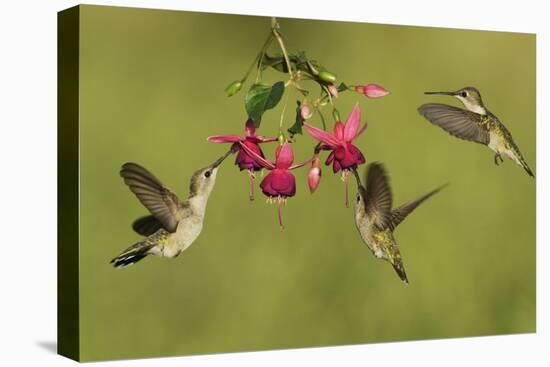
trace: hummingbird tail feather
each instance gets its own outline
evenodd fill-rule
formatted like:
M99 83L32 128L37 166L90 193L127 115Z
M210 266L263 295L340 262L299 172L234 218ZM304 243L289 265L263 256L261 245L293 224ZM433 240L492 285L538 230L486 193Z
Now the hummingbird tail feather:
M527 173L530 176L534 178L535 177L533 173L523 158L524 157L520 157L519 162L522 167Z
M149 251L153 246L145 242L138 242L132 246L127 249L118 256L112 259L110 263L116 268L123 268L131 265L139 261L148 255L149 255Z
M507 152L508 157L510 158L523 168L527 173L530 176L534 178L535 177L533 173L525 160L523 156L517 147L513 145L509 152Z
M404 204L399 207L392 210L391 215L391 228L394 229L410 214L420 205L428 199L439 192L450 184L447 183L442 185L437 188L418 198L417 199Z
M394 263L396 264L392 264L392 266L401 280L406 284L409 284L409 282L404 268L402 264L403 263Z

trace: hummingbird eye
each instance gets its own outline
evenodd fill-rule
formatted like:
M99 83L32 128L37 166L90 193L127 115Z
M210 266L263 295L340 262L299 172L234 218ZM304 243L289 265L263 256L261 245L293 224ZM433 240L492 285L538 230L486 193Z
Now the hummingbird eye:
M209 177L211 176L211 171L206 171L204 174L204 176L208 178Z
M358 193L356 197L357 202L360 202L361 197L359 193Z
M461 94L461 96L465 98L466 96L467 98L467 92L463 91Z

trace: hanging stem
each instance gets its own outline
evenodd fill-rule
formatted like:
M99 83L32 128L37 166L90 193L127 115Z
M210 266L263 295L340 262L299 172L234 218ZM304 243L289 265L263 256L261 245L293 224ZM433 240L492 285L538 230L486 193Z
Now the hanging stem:
M326 124L325 119L319 107L315 107L317 111L318 112L322 122L323 128L323 130L327 131L326 130Z
M325 91L327 94L330 104L334 107L334 105L333 101L332 96L329 89L327 88L329 87L323 86L322 87Z
M288 101L288 93L286 93L285 100L281 114L280 119L279 130L281 134L282 132L282 128L284 117L285 114Z
M284 57L290 79L293 80L293 73L292 68L288 54L281 35L279 31L280 26L279 25L275 17L273 17L272 20L272 32L273 36L277 39L277 43L278 42Z
M254 59L250 66L249 67L245 75L242 79L243 80L240 81L244 83L250 74L255 65L256 67L259 61L261 61L266 50L269 46L273 39L273 33L270 33L268 37L262 47L260 51Z

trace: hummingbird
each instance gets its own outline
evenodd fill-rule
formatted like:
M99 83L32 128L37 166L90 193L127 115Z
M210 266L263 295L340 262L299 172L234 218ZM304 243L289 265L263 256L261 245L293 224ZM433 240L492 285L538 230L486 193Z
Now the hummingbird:
M188 198L183 202L148 170L136 163L125 163L122 167L120 173L125 183L151 214L140 218L133 223L132 227L139 234L146 236L142 240L129 247L111 261L114 267L121 268L131 265L149 255L174 258L189 247L201 233L208 199L214 187L219 166L222 162L232 151L230 150L212 164L195 172L191 177Z
M534 175L523 157L510 132L498 118L485 107L479 91L473 87L466 87L453 92L425 92L425 94L438 94L456 97L463 103L465 109L443 104L435 103L423 104L418 109L419 113L435 125L440 127L452 135L458 138L486 145L495 152L494 161L497 166L503 162L502 155L506 156L518 164L533 178Z
M374 162L369 165L366 177L366 189L363 185L356 169L352 170L357 180L358 190L355 206L355 224L363 241L377 258L388 261L392 266L401 280L406 284L409 284L399 248L394 237L394 231L401 222L422 203L445 187L445 184L414 200L392 209L392 196L388 176L382 163Z

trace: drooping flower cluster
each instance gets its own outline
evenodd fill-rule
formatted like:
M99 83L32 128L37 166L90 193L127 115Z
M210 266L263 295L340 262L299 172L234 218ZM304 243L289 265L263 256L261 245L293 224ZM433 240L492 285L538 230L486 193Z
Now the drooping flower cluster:
M346 207L348 203L348 177L350 172L366 161L364 156L354 142L367 128L367 123L360 126L361 112L359 107L356 103L345 124L337 120L331 133L304 122L303 126L308 133L319 142L315 147L313 157L301 163L293 165L294 157L290 142L286 140L281 141L275 150L275 158L274 162L267 160L260 146L261 143L278 141L277 137L265 137L257 135L252 119L247 121L245 127L245 136L231 135L210 136L207 140L216 143L232 143L232 152L237 154L235 162L239 169L248 171L251 182L251 200L253 196L255 172L265 169L270 170L259 185L263 193L267 198L267 202L278 204L278 216L280 228L283 229L281 206L286 203L288 198L293 197L296 193L296 178L291 171L307 164L311 163L307 176L308 186L312 194L317 190L321 177L320 159L319 152L324 151L330 151L324 164L331 166L334 173L341 172L342 179L346 184Z
M281 205L296 194L296 178L291 171L310 163L310 167L307 171L307 182L311 195L318 190L321 179L320 155L324 151L329 151L325 164L331 166L334 173L340 173L342 179L345 183L346 197L346 206L348 206L348 175L365 162L365 157L356 144L356 139L368 128L366 123L361 127L359 105L355 106L344 124L336 105L344 93L351 92L363 95L370 99L377 99L390 94L385 88L377 84L353 85L340 81L335 73L302 50L288 52L277 18L271 18L271 27L266 40L242 78L236 79L226 87L225 94L229 97L236 95L245 85L256 68L256 78L248 88L244 99L245 109L249 118L245 124L245 136L233 135L209 136L208 141L216 143L231 143L230 152L236 153L235 165L248 173L250 180L250 200L253 200L256 173L265 169L269 171L260 183L260 187L268 202L277 204L280 229L282 229ZM285 101L282 110L277 137L265 137L255 134L266 112L275 108L281 100ZM304 128L311 137L318 141L313 150L313 156L302 163L295 164L291 143L295 143L297 135L302 134ZM284 129L285 115L289 92L293 90L297 92L301 99L296 101L296 117L292 126ZM279 141L275 151L274 161L267 160L259 144ZM332 133L326 131L326 122L322 110L325 106L332 109L332 116L335 122ZM273 84L265 82L262 77L266 70L276 71L281 78ZM301 83L307 81L312 83L322 91L318 96ZM322 123L323 129L311 125L315 117L319 117ZM271 53L270 49L276 43L279 53Z

